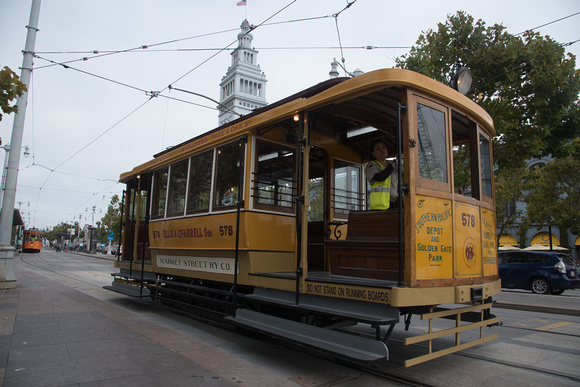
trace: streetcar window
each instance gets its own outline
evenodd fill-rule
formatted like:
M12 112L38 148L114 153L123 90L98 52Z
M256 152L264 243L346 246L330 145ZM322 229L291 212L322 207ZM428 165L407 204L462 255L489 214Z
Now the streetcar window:
M136 220L137 212L136 201L139 200L139 210L138 214L140 220L145 220L146 214L146 208L148 192L149 191L141 190L141 198L137 200L137 196L139 193L139 191L131 188L129 192L129 197L128 201L129 205L129 219L133 221Z
M293 206L293 196L295 192L295 179L296 157L294 149L285 147L265 141L257 141L256 144L256 166L253 180L254 200L257 208L267 208L264 206L275 206L279 210L288 212L292 210Z
M163 217L165 212L166 195L167 189L168 173L168 169L167 167L155 172L154 177L153 191L152 206L151 217L156 218Z
M324 177L309 178L309 199L308 222L319 222L324 220Z
M432 180L446 183L448 182L447 159L447 141L445 119L445 113L425 105L418 103L417 108L419 168L420 177Z
M361 184L361 171L360 167L351 165L335 160L334 177L334 186L332 192L332 201L335 217L340 218L346 218L350 210L359 210L362 208L363 196Z
M493 197L492 182L492 171L491 158L490 143L489 139L482 134L480 134L480 148L481 166L482 186L483 194L489 197Z
M168 191L167 216L172 216L183 215L185 210L186 183L187 179L188 160L184 160L171 165L169 179Z
M189 214L197 212L207 212L209 209L209 205L211 193L211 175L213 159L213 151L208 151L204 153L193 157L192 156L191 161L189 177L189 183L187 203L187 213Z
M309 174L308 185L309 197L308 222L321 222L325 220L326 206L325 184L326 158L326 154L323 149L315 146L311 146L310 151Z
M477 147L476 143L477 133L477 127L475 122L453 110L452 115L453 162L454 192L461 195L476 198L480 197L477 161Z
M241 147L240 141L218 148L217 147L216 165L213 208L222 210L230 208L238 202L239 168L239 162Z

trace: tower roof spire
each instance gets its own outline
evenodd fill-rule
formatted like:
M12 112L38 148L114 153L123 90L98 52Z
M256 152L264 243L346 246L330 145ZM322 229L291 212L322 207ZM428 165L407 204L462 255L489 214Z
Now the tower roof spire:
M227 70L226 74L222 79L220 83L220 103L224 106L218 106L219 112L219 126L238 118L236 114L241 115L247 114L258 108L266 106L265 90L267 81L265 76L257 62L258 51L252 47L253 36L251 33L253 27L246 18L242 23L238 35L238 46L231 54L231 65Z

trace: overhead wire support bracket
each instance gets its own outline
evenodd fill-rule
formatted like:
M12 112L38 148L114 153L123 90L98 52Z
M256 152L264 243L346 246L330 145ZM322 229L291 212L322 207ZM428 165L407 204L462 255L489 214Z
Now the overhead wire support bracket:
M148 91L150 92L145 92L146 95L150 97L150 99L159 97L160 93L160 91Z
M347 9L351 7L356 1L357 0L354 0L350 2L347 1L347 5L340 11L339 12L332 15L335 20L336 29L340 48L342 65L341 63L340 65L345 72L347 74L352 77L354 77L354 75L348 71L346 70L345 65L344 67L345 61L344 54L342 45L340 33L338 22L338 16Z

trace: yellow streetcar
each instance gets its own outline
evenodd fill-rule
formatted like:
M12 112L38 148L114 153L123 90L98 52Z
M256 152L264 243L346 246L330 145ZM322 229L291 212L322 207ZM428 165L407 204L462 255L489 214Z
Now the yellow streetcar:
M122 252L115 264L119 271L109 289L134 296L149 297L181 311L232 324L353 359L372 361L388 357L387 341L394 326L402 320L408 328L413 314L429 321L429 333L404 339L406 346L426 341L426 354L406 361L406 367L497 338L497 334L484 335L484 328L499 321L490 313L491 297L501 291L498 277L492 151L493 122L482 108L458 92L427 77L404 69L382 69L351 78L332 78L158 154L153 159L120 176L127 187L123 197ZM365 167L370 160L370 145L380 139L398 166L391 179L396 182L390 193L400 199L387 210L369 210L371 188L365 176ZM375 339L356 337L331 328L344 321L370 324L376 331ZM444 335L454 336L452 347L434 351L432 341ZM453 317L455 325L439 331L434 324L440 319ZM478 339L462 343L461 332L479 329Z

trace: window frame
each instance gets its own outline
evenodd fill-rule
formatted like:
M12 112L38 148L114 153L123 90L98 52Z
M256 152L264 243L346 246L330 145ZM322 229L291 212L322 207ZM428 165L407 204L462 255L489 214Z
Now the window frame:
M169 175L167 181L167 189L166 212L166 218L183 216L186 210L187 192L189 180L189 168L190 164L189 159L183 159L171 164L169 170ZM175 197L179 197L181 190L176 190L172 188L172 184L180 184L172 179L176 176L175 171L178 165L181 166L180 164L185 164L185 178L183 194L183 207L181 211L172 211L170 200L174 194L178 195Z
M332 180L330 189L331 201L331 207L333 216L333 220L347 220L350 211L358 211L366 209L366 185L367 181L364 175L363 165L354 163L339 159L334 158L332 162ZM345 212L337 212L337 207L335 206L336 200L336 178L337 164L339 164L341 168L353 168L358 171L358 198L350 198L350 200L357 200L359 201L357 209L339 209Z
M479 182L481 191L480 196L480 200L491 205L494 205L495 198L494 173L493 146L492 137L488 134L478 125L478 136L477 140L478 158ZM489 153L489 171L490 187L492 196L488 196L484 191L484 179L482 167L481 137L486 139L489 145L488 149Z
M291 214L295 212L295 203L293 199L297 194L297 178L298 174L297 165L297 149L293 147L276 142L267 140L262 138L255 138L253 145L253 158L251 187L252 193L252 205L254 209L274 212ZM260 203L258 202L259 196L257 193L259 191L258 186L260 181L256 178L258 174L258 170L260 163L259 159L260 155L260 144L269 144L267 145L293 152L293 157L292 176L291 180L292 184L291 193L292 198L290 206L282 206L274 204Z
M451 194L452 187L453 167L452 169L450 153L452 151L451 146L450 130L451 126L451 115L449 106L444 105L416 94L413 95L414 105L415 127L411 129L412 136L416 136L418 143L419 139L418 110L418 105L421 104L444 114L445 130L445 137L446 157L445 164L447 171L447 182L443 182L422 177L419 168L419 144L417 144L415 152L417 163L416 167L417 181L417 187L429 189Z
M219 175L220 161L220 151L229 147L237 145L238 149L237 158L234 160L239 164L239 154L242 144L239 139L234 141L217 146L214 149L213 175L212 176L212 194L211 199L210 212L217 212L232 211L236 209L236 207L238 196L234 198L230 193L231 205L216 205L216 202L218 191L216 186L218 182L217 176ZM242 166L237 165L235 178L237 185L231 188L237 188L237 190L241 195L241 201L243 201L245 180L245 172L243 175L243 179L241 183L241 188L239 185L239 170ZM225 190L222 195L225 195ZM243 166L245 166L245 162Z
M213 202L213 182L214 174L215 152L215 148L212 148L198 153L189 157L189 168L187 176L187 191L185 211L185 215L191 215L208 213L211 211ZM210 157L209 180L209 193L207 199L207 208L202 208L190 209L192 188L192 176L194 159L198 158L200 159L206 157ZM206 178L206 174L202 174L202 178ZM196 179L196 184L199 184L199 179ZM200 191L200 194L205 192Z
M162 219L166 217L167 193L168 189L169 171L169 164L153 172L152 187L152 193L150 215L151 219ZM160 193L157 188L158 186L158 176L165 171L165 190L163 200L163 209L160 208L161 198L162 200ZM154 211L155 208L158 211Z

